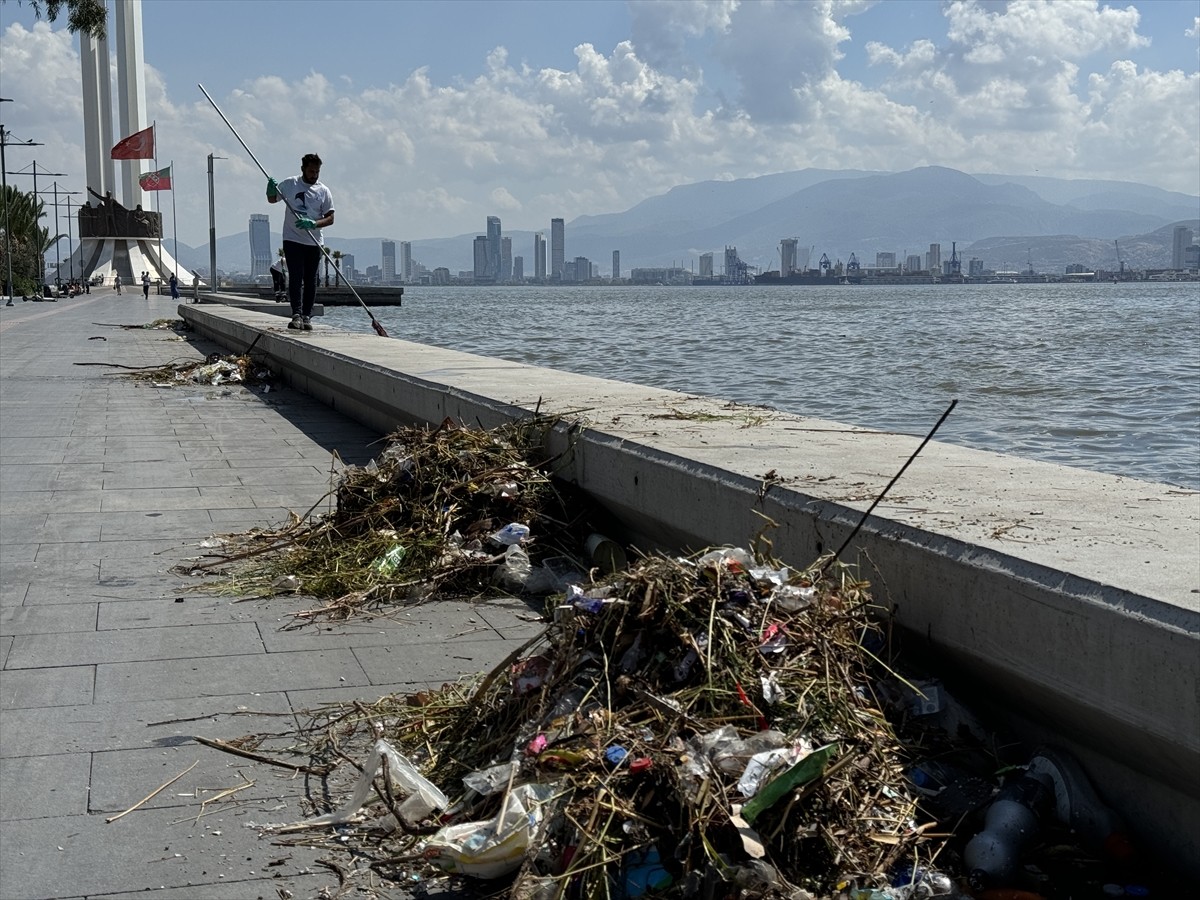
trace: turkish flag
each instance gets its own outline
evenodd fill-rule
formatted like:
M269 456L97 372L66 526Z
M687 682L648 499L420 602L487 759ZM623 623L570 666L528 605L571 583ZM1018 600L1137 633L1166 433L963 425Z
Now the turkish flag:
M153 159L155 155L153 125L119 141L111 150L110 155L112 159L126 160L137 159Z

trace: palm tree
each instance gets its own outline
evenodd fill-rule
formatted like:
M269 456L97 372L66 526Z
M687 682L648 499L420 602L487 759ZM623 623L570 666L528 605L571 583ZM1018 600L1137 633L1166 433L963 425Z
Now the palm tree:
M331 254L335 262L335 288L340 286L340 261L343 257L344 254L339 250L334 250Z
M0 223L7 223L9 231L5 241L0 241L0 259L8 246L11 251L11 268L14 291L19 289L23 294L36 290L40 282L38 266L48 244L54 246L49 240L48 230L40 227L40 220L44 214L44 204L31 193L21 191L9 185L0 198ZM5 259L2 263L6 278L10 260Z
M324 270L324 287L329 288L329 257L328 253L323 254Z

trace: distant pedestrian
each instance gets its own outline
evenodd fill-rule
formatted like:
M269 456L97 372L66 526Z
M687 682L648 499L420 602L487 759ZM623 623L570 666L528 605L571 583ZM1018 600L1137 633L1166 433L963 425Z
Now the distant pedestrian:
M287 299L287 285L283 258L277 258L270 268L275 298L275 302L281 302Z
M192 283L193 293L193 303L199 303L200 297L200 292L199 288L200 284L200 278L197 272L194 270L192 271L193 277Z
M180 300L180 295L178 287L178 280L176 274L172 273L170 276L169 281L170 295L173 300Z
M283 199L288 208L283 225L283 247L289 280L288 291L292 315L289 329L312 330L311 319L317 285L319 266L324 246L322 228L334 224L335 214L331 191L319 179L322 161L317 154L310 153L303 156L301 162L301 175L288 178L279 183L269 176L266 193L268 201L273 204Z
M115 273L114 276L114 289L118 295L122 294L122 290L121 277L119 273Z
M144 298L148 300L150 291L151 281L148 272L143 271L141 279L143 290Z

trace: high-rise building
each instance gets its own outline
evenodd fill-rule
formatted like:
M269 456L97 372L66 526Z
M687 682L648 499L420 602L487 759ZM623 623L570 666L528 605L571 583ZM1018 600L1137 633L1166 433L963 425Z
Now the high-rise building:
M1192 244L1193 234L1190 228L1183 226L1176 226L1173 231L1171 268L1177 270L1187 268L1185 259L1187 248Z
M502 260L502 250L501 246L502 232L501 219L496 216L488 216L486 220L487 262L485 277L496 283L501 280Z
M385 284L394 284L396 276L396 245L395 241L389 240L383 240L381 245L382 253L382 282Z
M612 277L614 280L620 278L620 251L615 249L612 253Z
M507 283L513 279L513 268L512 245L511 237L503 236L500 241L500 281Z
M930 243L925 264L925 269L931 273L935 274L941 270L940 243Z
M914 274L922 270L922 261L920 255L916 254L910 254L906 256L905 267L905 271L911 274Z
M547 252L545 236L543 232L537 232L534 236L534 278L538 281L545 281L547 274Z
M713 262L714 256L712 252L707 252L700 255L699 260L699 276L703 278L713 278Z
M491 283L494 279L489 275L488 266L489 262L488 255L488 235L476 235L473 244L473 275L475 283Z
M551 252L550 265L550 274L552 278L562 279L565 260L565 227L563 218L551 218L551 235L550 248Z
M784 276L788 275L796 271L797 267L797 248L798 240L794 238L781 239L780 246L780 274Z
M345 281L350 282L357 281L355 265L355 259L353 254L343 253L338 263L340 269Z
M891 269L896 267L896 256L895 252L877 252L875 267L878 269Z
M274 257L271 244L270 223L270 217L265 214L251 214L249 221L249 236L251 255L251 277L255 278L268 276Z
M400 243L400 273L404 282L409 284L413 279L412 247L411 242L405 241Z
M982 277L984 270L984 263L982 259L971 257L968 262L968 275L971 277Z
M523 256L515 256L512 261L512 281L519 283L523 282L524 278L523 263Z
M593 276L592 271L593 266L590 260L585 257L576 257L573 262L574 274L574 281L582 283L590 281Z

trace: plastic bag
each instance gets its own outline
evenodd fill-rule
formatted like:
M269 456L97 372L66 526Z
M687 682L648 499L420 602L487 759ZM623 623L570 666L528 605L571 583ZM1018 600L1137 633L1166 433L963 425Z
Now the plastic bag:
M519 545L514 543L507 548L502 561L496 571L493 578L494 582L505 589L516 591L523 590L532 570L532 565L527 553Z
M342 807L335 811L303 821L301 825L307 826L341 824L351 821L367 801L372 789L372 781L382 766L382 761L387 758L389 774L392 784L409 796L399 808L401 814L413 821L418 821L434 809L445 809L450 802L438 787L425 778L407 758L397 752L386 740L380 739L375 742L351 797Z
M494 819L446 826L430 838L424 846L425 858L444 871L488 879L507 875L519 867L544 818L543 805L558 791L555 784L526 784L512 790Z

